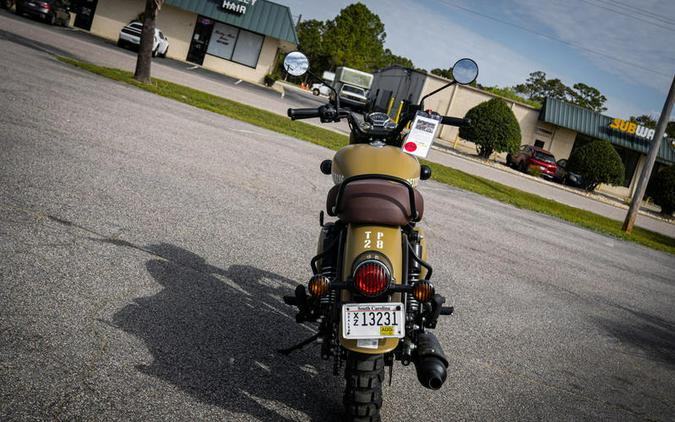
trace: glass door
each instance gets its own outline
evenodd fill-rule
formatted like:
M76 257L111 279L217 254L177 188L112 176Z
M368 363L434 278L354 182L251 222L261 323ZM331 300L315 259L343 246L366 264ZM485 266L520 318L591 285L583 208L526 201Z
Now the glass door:
M211 19L200 16L198 16L191 42L187 57L187 61L201 65L203 62L215 22Z

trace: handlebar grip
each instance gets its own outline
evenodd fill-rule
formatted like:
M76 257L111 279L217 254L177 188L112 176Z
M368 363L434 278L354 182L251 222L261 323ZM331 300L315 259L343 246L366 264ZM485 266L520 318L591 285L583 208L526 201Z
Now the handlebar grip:
M441 123L445 125L449 125L459 127L466 127L471 126L471 121L470 119L462 118L451 117L447 116L443 116L441 122Z
M287 111L287 115L293 120L320 117L321 114L319 108L298 108L294 109L290 107Z

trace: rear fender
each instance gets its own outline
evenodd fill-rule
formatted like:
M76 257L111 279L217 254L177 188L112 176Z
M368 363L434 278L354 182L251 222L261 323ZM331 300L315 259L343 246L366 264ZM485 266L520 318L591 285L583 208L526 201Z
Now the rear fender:
M349 224L347 228L347 233L344 248L341 273L344 282L351 274L355 260L363 253L369 251L374 251L384 254L389 260L392 265L393 282L401 285L403 276L402 265L402 236L400 227ZM345 348L351 351L367 354L378 354L387 353L398 347L399 339L395 338L380 339L377 348L366 348L357 346L357 340L343 339L341 321L339 331L340 344ZM341 303L351 303L351 292L342 289L341 296ZM391 302L402 302L401 293L393 293Z

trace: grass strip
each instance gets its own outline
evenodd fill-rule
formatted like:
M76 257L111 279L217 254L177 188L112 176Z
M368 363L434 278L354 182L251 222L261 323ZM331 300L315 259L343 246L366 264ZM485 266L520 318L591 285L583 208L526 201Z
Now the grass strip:
M64 57L57 57L60 61L73 65L99 75L135 86L141 89L203 109L332 149L337 150L348 143L348 136L302 122L293 121L286 117L178 84L153 78L151 84L143 84L135 80L131 72L96 65ZM432 168L433 179L445 184L482 195L520 208L537 212L558 218L585 228L617 238L635 242L654 249L675 255L675 239L636 226L630 236L621 230L622 223L588 211L576 208L448 167L440 164L423 161Z

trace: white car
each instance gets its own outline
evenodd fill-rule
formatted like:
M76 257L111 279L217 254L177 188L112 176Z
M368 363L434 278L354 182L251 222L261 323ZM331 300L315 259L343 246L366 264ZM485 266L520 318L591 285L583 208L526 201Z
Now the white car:
M328 96L331 91L329 87L323 83L316 83L311 86L311 90L314 95L319 96L319 95Z
M117 44L120 47L132 46L138 48L140 45L140 41L143 24L140 22L131 22L123 28L120 32ZM159 29L155 27L155 34L153 43L152 56L166 57L169 46L169 41Z

